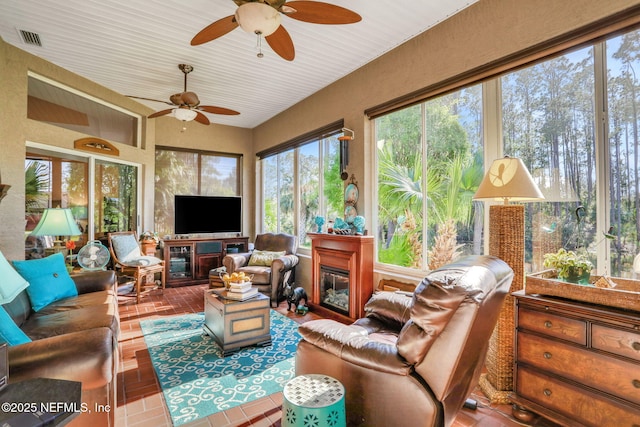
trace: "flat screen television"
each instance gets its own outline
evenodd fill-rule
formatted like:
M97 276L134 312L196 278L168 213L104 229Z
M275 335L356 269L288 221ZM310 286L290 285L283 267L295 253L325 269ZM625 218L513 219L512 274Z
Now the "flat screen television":
M210 196L174 195L175 209L175 226L174 230L175 234L227 233L242 233L242 197L220 196Z

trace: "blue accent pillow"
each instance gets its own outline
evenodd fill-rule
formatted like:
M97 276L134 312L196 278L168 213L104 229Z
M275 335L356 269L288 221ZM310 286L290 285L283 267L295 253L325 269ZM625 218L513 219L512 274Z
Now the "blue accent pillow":
M34 311L38 311L51 303L61 299L78 295L77 289L67 270L62 253L56 253L45 258L21 261L13 261L13 264L18 273L28 281L29 285L26 289Z
M10 346L26 343L32 341L16 324L3 307L0 306L0 343L6 343Z
M29 284L11 265L0 251L0 278L2 278L0 281L0 304L5 304L14 300Z

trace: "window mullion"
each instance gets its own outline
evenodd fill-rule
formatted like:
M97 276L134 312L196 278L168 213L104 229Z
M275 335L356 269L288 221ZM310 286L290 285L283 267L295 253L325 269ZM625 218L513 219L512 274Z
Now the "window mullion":
M422 158L422 167L423 171L422 176L422 207L423 215L422 236L423 248L421 264L421 269L427 272L429 263L428 256L427 245L429 235L428 232L428 222L429 218L428 209L428 196L427 191L428 185L427 181L428 177L428 157L427 134L427 119L426 114L427 112L426 105L423 101L421 104L421 127L422 129L420 139Z
M596 225L598 232L598 241L601 230L608 230L610 222L610 198L608 197L610 185L610 147L608 133L607 73L605 41L594 45L595 121L595 163L597 180L596 181ZM596 246L597 268L598 273L603 274L610 271L610 242L606 240Z

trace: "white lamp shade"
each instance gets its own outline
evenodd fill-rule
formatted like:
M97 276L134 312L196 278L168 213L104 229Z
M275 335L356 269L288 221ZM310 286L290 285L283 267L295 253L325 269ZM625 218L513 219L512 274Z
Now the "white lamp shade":
M535 183L523 162L520 158L503 157L505 158L495 160L487 172L473 198L474 200L487 199L504 201L506 205L510 201L532 201L544 199L544 196Z
M197 112L193 110L185 108L176 108L174 111L174 117L182 121L190 121L194 120L197 116Z
M43 214L39 222L31 234L35 236L76 236L82 234L72 214L71 209L65 208L49 208L44 210Z
M280 25L281 19L280 13L275 9L267 4L254 2L242 4L236 11L235 16L237 22L244 31L254 34L260 34L265 37L274 33Z

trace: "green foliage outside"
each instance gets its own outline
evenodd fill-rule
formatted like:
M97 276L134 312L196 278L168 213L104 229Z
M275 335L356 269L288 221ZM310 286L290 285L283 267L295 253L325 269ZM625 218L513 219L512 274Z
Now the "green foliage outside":
M461 110L467 114L475 108L472 104L480 102L476 94L471 90L445 96L433 101L404 109L382 117L376 120L376 139L378 143L378 215L379 231L378 260L384 263L421 269L426 267L428 250L432 247L443 225L448 221L453 221L457 230L452 242L458 245L467 245L466 251L472 251L479 246L482 236L476 232L473 221L481 220L474 217L474 205L471 199L483 177L481 146L476 130L461 117ZM424 140L422 126L424 121Z

